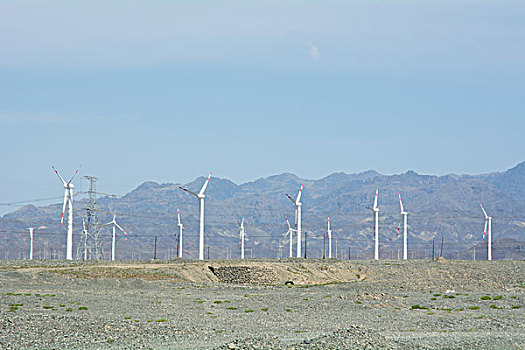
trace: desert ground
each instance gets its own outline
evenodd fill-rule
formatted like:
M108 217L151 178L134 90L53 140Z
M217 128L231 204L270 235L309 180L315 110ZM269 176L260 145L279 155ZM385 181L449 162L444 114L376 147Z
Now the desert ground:
M525 261L492 261L410 260L350 261L299 259L278 260L145 261L91 262L44 260L0 261L0 349L360 349L525 349Z

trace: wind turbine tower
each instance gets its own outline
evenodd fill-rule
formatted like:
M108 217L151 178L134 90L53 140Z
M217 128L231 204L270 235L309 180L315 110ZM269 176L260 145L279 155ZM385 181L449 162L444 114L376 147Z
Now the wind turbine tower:
M73 242L73 191L74 185L71 183L74 178L78 172L80 168L76 170L70 180L66 182L56 169L52 166L53 169L59 178L63 183L65 191L64 195L64 199L61 220L61 228L63 223L66 204L68 205L68 228L67 233L66 256L66 260L72 260Z
M241 252L241 259L244 259L245 255L245 233L244 222L244 218L243 216L240 225L240 234Z
M301 243L302 245L301 238L301 210L302 204L300 200L302 193L303 185L301 185L296 200L293 200L287 193L286 195L292 202L295 205L296 209L296 214L297 220L296 219L297 240L297 258L301 258Z
M183 229L184 227L182 223L181 224L180 211L178 207L177 209L177 213L178 223L177 225L179 229L179 246L178 257L181 258L182 258L182 251L183 247L182 240Z
M332 231L330 225L330 219L328 216L327 226L328 244L328 258L331 259L332 257L332 246L331 241L332 243ZM324 253L323 254L324 256Z
M200 207L200 216L199 237L199 260L204 260L204 200L205 196L204 193L212 175L211 171L199 193L194 192L182 187L179 188L193 195L199 199Z
M33 260L33 236L34 228L29 228L30 238L30 246L29 259L32 260Z
M379 225L378 216L379 210L377 205L378 197L378 188L376 188L375 196L373 206L368 208L374 213L374 219L375 239L375 247L374 252L375 250L374 258L375 260L379 260Z
M111 260L114 261L116 256L116 226L121 231L127 236L129 235L123 230L123 229L116 221L116 214L114 214L112 221L108 222L104 226L112 224L113 225L112 230L112 247Z
M487 226L488 228L488 242L487 240L488 248L488 253L487 258L489 261L492 260L491 233L491 225L492 217L488 216L482 204L480 203L481 208L485 216L485 226L483 236L483 241L487 233Z
M407 246L407 219L408 213L404 210L400 194L398 194L400 206L401 215L403 218L403 259L406 260L408 255Z
M289 235L289 257L292 258L293 256L293 232L296 230L292 229L287 217L285 217L286 222L288 226L288 230L286 234L287 235Z

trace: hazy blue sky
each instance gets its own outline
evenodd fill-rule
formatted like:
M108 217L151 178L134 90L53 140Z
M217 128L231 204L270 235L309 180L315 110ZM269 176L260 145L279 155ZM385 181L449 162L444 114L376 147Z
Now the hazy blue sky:
M51 169L52 163L68 177L82 163L81 175L100 176L99 190L123 195L144 181L187 182L212 170L217 175L239 183L282 172L291 172L306 178L320 178L338 170L350 173L373 169L385 174L400 173L410 169L427 174L464 173L474 174L505 170L525 159L525 1L445 1L441 0L393 1L9 1L0 1L0 145L2 149L2 170L0 174L0 203L62 195L61 185ZM16 209L0 205L0 213Z

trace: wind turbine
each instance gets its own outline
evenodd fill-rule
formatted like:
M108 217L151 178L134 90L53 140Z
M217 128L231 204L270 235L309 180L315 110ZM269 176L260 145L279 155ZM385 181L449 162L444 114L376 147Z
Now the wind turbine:
M88 260L87 259L87 254L88 250L87 245L88 231L87 231L84 218L82 218L83 233L84 237L84 261Z
M330 219L328 216L327 226L328 244L328 258L331 259L332 257L332 243L331 245L332 239L332 231L330 227ZM323 254L324 256L324 253Z
M197 193L182 187L178 187L181 189L193 195L199 199L200 207L200 215L199 238L199 260L204 260L204 200L205 196L204 193L209 182L212 173L211 171L199 193Z
M301 185L296 200L293 200L287 193L286 195L292 202L295 205L296 209L296 220L297 240L297 257L300 258L301 256L301 210L302 204L300 200L302 193L303 185Z
M182 251L183 247L182 242L182 235L184 226L181 222L180 213L179 208L177 208L177 214L178 222L177 226L179 227L179 246L178 257L181 258L182 258Z
M113 261L115 260L116 240L116 232L115 227L118 227L120 231L122 231L127 237L128 235L124 230L116 221L116 214L114 214L112 221L109 222L104 225L104 226L112 224L113 225L112 232L112 251L111 260Z
M289 257L292 258L293 256L293 232L297 230L292 229L287 217L285 217L285 220L288 226L288 230L286 234L284 235L289 235Z
M373 207L368 207L374 214L374 219L375 239L375 251L374 258L375 260L379 260L379 231L378 224L379 226L378 216L379 210L377 206L378 196L378 188L376 188L375 196L374 200Z
M240 234L241 252L241 259L244 259L245 253L245 236L244 221L244 217L242 217L242 221L240 223Z
M488 260L492 260L491 243L491 225L492 217L488 216L484 208L480 202L480 204L481 208L485 216L485 226L483 236L483 242L487 233L487 225L488 227Z
M73 190L74 186L71 182L78 172L80 168L76 170L70 180L66 182L54 167L55 166L51 166L57 175L63 183L65 189L63 207L61 217L61 228L63 223L65 210L66 208L66 202L68 205L68 227L67 234L66 257L67 260L72 260L73 242Z
M408 255L407 246L407 220L408 212L404 211L404 210L400 194L398 194L400 206L401 215L403 218L404 231L403 232L403 259L406 260Z

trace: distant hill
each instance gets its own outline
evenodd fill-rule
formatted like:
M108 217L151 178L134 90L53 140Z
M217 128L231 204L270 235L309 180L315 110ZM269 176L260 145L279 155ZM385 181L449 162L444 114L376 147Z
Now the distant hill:
M493 219L494 240L504 238L525 241L525 161L504 172L481 175L451 175L439 176L421 175L412 171L389 176L370 171L357 174L335 173L318 180L303 179L288 173L273 176L238 185L227 179L212 177L206 193L206 245L210 246L211 257L238 256L238 231L237 222L243 215L246 221L247 243L247 255L279 257L279 247L286 244L283 237L287 229L284 217L288 216L293 225L294 207L284 193L295 197L300 185L304 183L303 198L303 228L308 234L307 248L310 256L321 256L327 216L331 217L333 231L340 253L348 254L349 247L351 256L370 258L373 245L373 229L372 212L366 208L372 205L375 189L379 186L380 230L381 256L395 257L401 245L401 236L396 235L401 219L397 194L401 193L405 208L409 213L409 248L416 252L416 257L429 249L432 240L443 238L451 251L466 251L480 242L483 234L484 217L479 205L481 201ZM151 257L153 237L159 236L159 257L174 255L175 245L173 234L177 231L176 212L179 206L185 228L184 235L185 257L196 257L198 238L198 200L177 188L181 184L146 182L120 198L103 197L98 199L100 224L111 221L112 212L117 211L117 220L131 235L118 238L120 257ZM6 251L17 257L27 249L27 226L46 226L38 237L39 248L47 240L47 245L62 253L65 243L65 227L59 228L61 203L43 207L28 205L0 218L0 233L3 237L0 247L0 254ZM75 239L79 238L86 200L76 200L75 205ZM197 192L206 179L202 177L184 186ZM101 237L106 240L105 249L109 252L110 228L105 227ZM287 250L286 245L280 253L284 256Z

